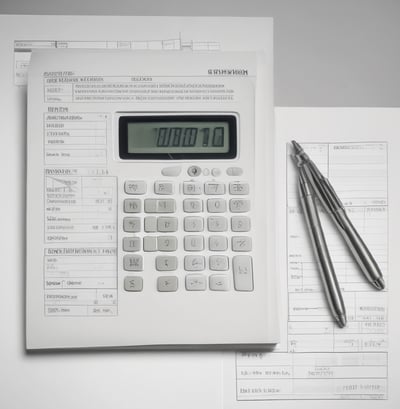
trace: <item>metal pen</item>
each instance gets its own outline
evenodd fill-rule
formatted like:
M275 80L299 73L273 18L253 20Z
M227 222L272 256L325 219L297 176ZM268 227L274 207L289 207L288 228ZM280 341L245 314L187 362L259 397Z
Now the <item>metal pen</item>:
M300 199L306 222L318 268L328 304L332 314L335 320L341 328L345 326L347 321L345 307L334 269L321 225L317 209L313 192L305 174L305 170L300 165L299 170L299 184L298 184Z
M296 156L305 172L305 176L309 181L316 194L327 212L331 217L348 246L356 262L367 279L376 289L381 290L386 286L381 272L374 258L348 217L344 207L341 201L327 178L323 176L315 164L304 151L302 147L295 141L292 141Z

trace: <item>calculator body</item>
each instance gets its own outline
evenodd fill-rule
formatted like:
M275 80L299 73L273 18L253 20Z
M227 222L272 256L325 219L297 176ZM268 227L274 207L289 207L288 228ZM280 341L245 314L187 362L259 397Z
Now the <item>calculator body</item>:
M74 176L64 176L64 189L66 183L88 186L89 196L103 194L107 199L97 198L89 218L102 217L101 212L107 212L110 222L96 227L107 229L108 237L114 244L112 271L104 265L104 282L111 283L112 291L96 290L103 295L81 315L72 313L80 308L62 309L58 303L39 311L39 302L31 297L34 291L38 297L59 294L49 289L39 290L32 282L34 275L30 270L36 268L47 271L39 257L34 256L33 231L28 230L28 247L27 340L28 348L123 347L148 348L230 348L259 349L278 342L277 280L275 271L273 158L272 81L268 57L260 53L115 53L111 59L108 53L97 52L89 56L73 52L63 54L64 63L73 71L79 71L83 59L85 74L111 75L129 73L135 85L135 103L121 101L108 104L101 99L91 104L80 102L69 106L69 111L105 112L107 128L106 155L102 174L90 175L74 180ZM57 68L51 53L33 60L33 78ZM113 248L104 242L84 245L103 254ZM61 247L53 242L39 246L39 253L47 255ZM48 184L45 172L31 178L44 192ZM33 218L42 204L35 204L28 212L29 221ZM33 79L28 88L32 99L38 86ZM40 126L38 118L29 118L32 129ZM36 157L40 152L33 149L27 155ZM34 202L28 189L28 203ZM78 248L74 243L63 248ZM36 159L27 165L31 169Z

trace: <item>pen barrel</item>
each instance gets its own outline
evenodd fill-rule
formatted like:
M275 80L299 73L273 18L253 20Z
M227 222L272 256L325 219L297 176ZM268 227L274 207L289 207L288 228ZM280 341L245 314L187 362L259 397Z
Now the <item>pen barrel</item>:
M339 286L328 249L313 196L308 194L304 195L300 187L300 199L302 206L308 231L310 236L313 250L315 257L328 304L334 318L340 324L345 317L346 313L344 304Z
M337 226L348 246L354 258L365 276L368 280L376 289L384 289L384 283L382 279L382 274L377 263L348 217L344 209L341 209L335 212L337 217L332 217L336 222Z

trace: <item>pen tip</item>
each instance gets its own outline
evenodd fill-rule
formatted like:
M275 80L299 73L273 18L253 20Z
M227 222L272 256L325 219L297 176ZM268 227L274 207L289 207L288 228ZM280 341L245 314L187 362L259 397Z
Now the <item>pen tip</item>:
M292 140L292 144L296 155L297 154L298 154L302 152L303 150L301 146L294 140Z
M344 314L339 314L337 317L337 322L340 328L342 328L346 326L347 322L346 315Z
M383 278L380 277L378 278L374 281L372 283L376 289L377 288L379 290L383 290L385 287L385 283L383 279Z

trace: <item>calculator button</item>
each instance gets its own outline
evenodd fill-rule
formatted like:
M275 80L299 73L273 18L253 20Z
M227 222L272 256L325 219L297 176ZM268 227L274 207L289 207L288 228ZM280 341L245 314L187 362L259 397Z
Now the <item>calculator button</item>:
M225 194L225 184L218 182L206 182L204 186L204 190L205 194L210 195L221 195Z
M126 276L124 280L124 289L127 291L131 291L135 292L142 291L143 287L143 278L139 276Z
M127 252L133 252L140 251L141 249L141 238L139 237L124 237L123 240L123 250Z
M178 227L178 219L174 217L159 217L157 220L157 230L160 232L173 232L177 231Z
M200 195L202 192L202 186L200 182L183 182L183 193L187 195Z
M218 255L214 255L209 257L209 266L210 270L217 271L223 271L228 270L229 264L228 257L226 256Z
M184 239L184 249L187 251L200 251L204 249L204 240L203 236L185 236Z
M186 290L191 291L202 291L206 290L206 277L202 274L187 274L185 278L185 282Z
M157 278L157 290L161 292L172 292L177 291L178 287L178 278L175 276L162 276Z
M140 199L125 199L124 202L124 212L127 213L137 213L141 212L141 203Z
M253 282L253 275L252 260L251 256L243 255L233 257L232 263L234 283L235 290L240 291L253 291L254 287Z
M157 218L154 216L148 216L144 218L144 230L149 233L152 232L156 232L157 230Z
M217 177L221 175L221 170L218 168L213 168L211 171L212 176Z
M228 228L228 222L226 218L221 216L209 216L207 220L208 230L212 232L219 232L226 231Z
M193 176L195 177L200 175L201 173L201 168L198 166L190 166L187 171L187 172L189 176Z
M209 284L210 290L217 291L225 291L229 290L229 277L226 275L218 274L214 274L209 277Z
M157 246L159 251L175 251L177 248L177 238L173 236L158 236L157 239Z
M143 250L147 252L152 252L157 251L157 237L151 236L147 236L143 238Z
M247 212L250 210L250 201L246 199L231 199L229 202L230 211L234 213L238 213Z
M147 189L145 181L126 181L124 187L125 193L133 195L140 195L145 194Z
M174 185L172 182L168 182L156 181L154 185L154 191L156 194L165 195L169 195L174 193Z
M157 200L159 199L145 199L144 204L144 211L147 213L157 213Z
M203 231L204 227L204 225L203 218L198 216L188 216L184 218L184 230L187 232L198 232Z
M231 167L227 168L226 172L228 176L241 176L243 173L243 169L239 167Z
M144 204L144 209L146 213L171 213L175 212L176 208L176 203L174 199L152 199L148 198L150 199L145 199Z
M159 271L172 271L177 269L177 264L178 262L177 257L173 256L157 256L156 259L156 269Z
M205 269L205 257L203 256L187 255L189 256L185 256L184 261L184 267L186 271L201 271Z
M203 208L203 204L201 199L184 199L183 204L183 208L185 212L191 213L195 213L202 212Z
M248 183L240 182L233 182L229 184L229 190L230 194L235 195L248 195L249 193L249 185Z
M124 270L131 271L142 271L143 269L143 259L141 255L125 255L123 259L124 269Z
M126 232L139 232L141 229L141 219L138 217L125 217L123 220L123 230Z
M232 239L232 250L235 251L243 251L243 252L252 250L252 242L251 237L245 236L233 236Z
M223 251L227 250L228 244L227 238L224 236L210 236L209 239L209 250L214 251Z
M245 216L233 216L231 219L231 227L232 231L237 232L246 232L250 231L251 224L250 219L249 217Z
M213 213L218 213L225 212L226 210L226 201L223 199L208 199L207 202L207 208L208 212Z
M164 176L179 176L180 172L181 174L182 167L180 166L174 166L170 167L166 167L161 170L161 174Z

